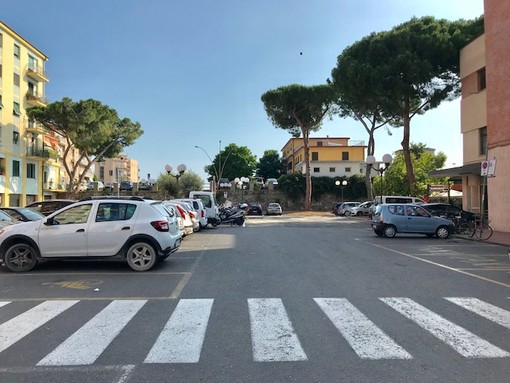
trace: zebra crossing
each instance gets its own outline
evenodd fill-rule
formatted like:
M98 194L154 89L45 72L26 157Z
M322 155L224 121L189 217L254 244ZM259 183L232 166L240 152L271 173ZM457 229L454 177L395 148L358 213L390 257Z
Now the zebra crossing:
M108 353L108 349L117 336L122 333L133 319L145 309L148 300L113 300L84 324L46 355L42 355L36 366L85 366L94 364L101 355ZM143 358L143 364L199 363L207 334L211 327L210 319L215 299L180 299L171 313L163 328L155 338L149 351ZM310 360L282 298L250 298L246 300L251 336L251 357L254 362L302 362ZM323 317L328 319L338 332L338 336L349 344L350 348L360 359L373 360L411 360L415 357L400 344L402 340L394 339L376 324L379 318L371 318L345 298L315 298L309 302L319 309ZM423 330L434 338L465 358L510 358L510 343L506 349L497 346L410 298L402 297L373 298ZM0 358L20 341L37 333L40 329L51 325L52 320L66 315L70 308L79 306L81 300L47 300L21 313L14 313L12 318L0 323ZM490 322L508 338L506 331L510 329L510 311L476 298L466 297L445 297L439 299L452 307L460 307L465 313ZM0 301L0 314L14 302ZM124 364L132 364L130 360Z

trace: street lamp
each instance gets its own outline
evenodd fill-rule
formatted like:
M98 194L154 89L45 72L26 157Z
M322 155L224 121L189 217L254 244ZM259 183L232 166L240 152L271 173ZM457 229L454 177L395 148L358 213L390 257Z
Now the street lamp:
M249 182L249 178L245 177L239 177L241 178L236 177L234 180L235 184L241 189L241 203L243 203L243 201L244 187L245 183Z
M178 183L180 177L187 169L186 165L182 164L181 164L177 166L177 170L178 174L174 175L175 174L172 174L173 167L171 165L167 164L166 166L165 164L165 169L168 175L170 175L176 178Z
M382 201L384 184L383 183L383 176L384 172L388 169L393 160L393 158L390 154L386 154L382 156L382 161L376 161L375 157L371 155L367 156L366 161L366 162L371 169L373 169L379 173L381 178L381 203Z
M204 148L200 146L196 145L195 144L195 148L201 149L206 155L210 161L213 167L216 179L215 180L213 176L213 187L212 191L215 192L216 190L216 184L217 180L219 183L219 174L218 170L215 165L214 161L212 160L210 156Z
M336 186L340 186L341 184L341 197L343 203L344 201L344 187L349 183L345 180L341 181L338 180L334 182Z

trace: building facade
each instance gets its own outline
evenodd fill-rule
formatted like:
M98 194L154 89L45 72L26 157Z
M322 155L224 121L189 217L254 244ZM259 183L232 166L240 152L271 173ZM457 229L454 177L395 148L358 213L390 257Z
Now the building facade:
M138 161L133 159L128 158L127 154L121 154L116 158L109 158L96 164L95 169L95 178L101 181L106 185L111 185L118 184L123 181L130 181L134 183L139 183L139 174Z
M309 138L310 170L312 176L343 177L349 177L358 174L364 174L366 165L365 162L365 154L366 146L363 141L352 141L348 138L344 137L321 137L317 138ZM304 143L302 138L291 138L284 146L281 151L288 172L300 172L304 174L306 172Z

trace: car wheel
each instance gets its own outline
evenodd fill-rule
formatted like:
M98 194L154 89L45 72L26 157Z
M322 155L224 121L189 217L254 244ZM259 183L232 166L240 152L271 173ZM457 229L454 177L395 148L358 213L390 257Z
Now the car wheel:
M437 237L442 238L440 239L445 239L449 237L449 232L446 226L441 226L437 228L436 233Z
M351 211L347 210L344 212L344 216L351 216L352 212L351 214Z
M126 257L128 265L135 271L146 271L153 267L157 259L157 255L155 250L152 245L146 242L136 242L127 250Z
M358 216L362 216L363 214L363 213L359 211L355 214Z
M396 230L395 226L391 225L387 225L384 229L384 236L388 238L392 238L395 237L397 231Z
M4 262L8 269L14 272L25 272L29 271L35 267L37 263L37 255L35 250L32 246L27 243L18 243L8 248L4 256Z

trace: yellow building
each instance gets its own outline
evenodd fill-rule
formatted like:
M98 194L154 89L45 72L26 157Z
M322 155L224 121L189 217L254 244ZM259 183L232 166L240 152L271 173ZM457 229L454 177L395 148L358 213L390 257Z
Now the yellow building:
M365 170L365 149L367 148L363 141L352 141L348 138L344 137L320 137L318 138L309 138L310 170L312 176L345 177L349 177L358 174L363 174ZM283 158L288 172L298 172L305 173L305 152L302 138L291 138L282 149Z
M22 206L43 197L43 188L44 166L51 153L44 150L44 130L41 126L29 122L26 116L26 109L35 105L46 105L44 85L48 82L48 77L45 71L45 63L48 57L15 32L4 23L0 22L0 152L0 206Z

